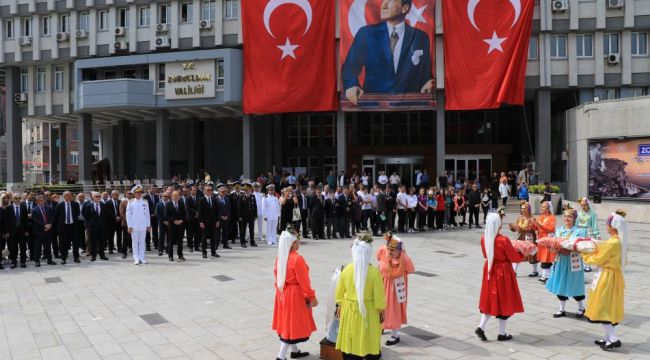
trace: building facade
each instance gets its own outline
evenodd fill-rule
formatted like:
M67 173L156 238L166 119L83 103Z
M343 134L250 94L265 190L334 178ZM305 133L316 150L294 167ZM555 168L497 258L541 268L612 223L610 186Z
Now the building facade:
M116 178L146 178L164 180L178 173L182 178L207 171L216 179L252 177L262 170L288 168L299 169L320 180L328 171L365 172L375 178L380 171L397 172L408 184L416 170L428 169L430 173L448 171L458 178L486 179L491 172L519 168L522 163L535 163L541 181L567 182L566 164L561 155L565 148L565 110L589 101L647 95L650 84L650 59L648 55L648 33L650 29L650 0L541 0L536 3L528 60L525 105L482 111L445 111L442 1L436 1L436 44L437 110L416 112L273 114L265 116L246 116L241 112L242 80L241 20L238 0L47 0L0 0L0 55L7 95L6 118L9 184L23 182L21 145L13 136L22 132L22 118L51 121L61 128L77 127L79 179L86 182ZM68 179L71 150L63 147L53 161L60 165L59 180ZM101 146L101 158L111 165L109 173L93 170L92 152L97 140ZM67 147L68 130L61 132L60 143Z

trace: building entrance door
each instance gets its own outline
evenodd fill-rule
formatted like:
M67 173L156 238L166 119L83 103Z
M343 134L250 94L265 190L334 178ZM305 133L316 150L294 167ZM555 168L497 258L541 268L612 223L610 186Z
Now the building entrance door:
M492 168L492 159L491 155L447 155L445 158L445 169L448 175L452 175L454 180L458 180L462 183L467 179L473 181L478 180L483 183L489 181Z
M368 156L363 156L363 171L373 178L372 179L371 183L374 184L381 171L385 171L386 176L390 178L390 177L394 172L400 177L402 184L413 186L415 179L415 171L423 169L424 158L420 156L404 157L376 156L366 155Z

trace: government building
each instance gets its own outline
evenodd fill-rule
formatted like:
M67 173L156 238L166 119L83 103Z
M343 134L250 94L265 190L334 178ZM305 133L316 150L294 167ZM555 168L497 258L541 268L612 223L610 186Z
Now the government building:
M48 122L50 178L52 182L75 180L85 183L126 178L169 180L174 175L195 177L207 170L213 179L254 178L262 170L290 168L321 180L329 171L366 172L374 178L382 171L397 172L406 183L413 183L414 171L424 169L437 174L445 170L460 179L487 179L493 171L520 169L524 163L534 163L541 181L568 183L567 110L593 101L646 96L650 87L650 59L648 55L648 33L650 29L650 0L537 0L528 55L525 105L484 111L445 111L442 1L436 1L436 58L437 110L417 112L358 112L274 114L253 117L242 113L242 76L243 64L240 0L147 1L143 0L0 0L0 63L5 96L4 115L7 184L20 184L26 181L24 171L29 160L23 156L24 121Z

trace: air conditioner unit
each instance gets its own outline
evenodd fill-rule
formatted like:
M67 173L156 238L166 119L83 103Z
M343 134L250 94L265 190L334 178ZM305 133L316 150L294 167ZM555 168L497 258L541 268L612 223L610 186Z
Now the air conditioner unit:
M170 25L165 23L159 23L161 24L157 24L156 29L157 32L160 33L167 33L170 29Z
M114 46L115 50L119 51L128 50L129 48L129 43L125 41L118 41L120 42L115 42Z
M63 42L68 40L69 36L67 32L58 32L56 36L56 40L59 42Z
M169 47L171 46L171 42L169 37L167 36L157 36L155 40L155 44L157 48Z
M78 39L82 39L87 38L88 34L89 33L85 30L77 30L75 34L75 37Z
M206 20L202 20L199 25L200 29L206 30L211 29L212 25L210 21Z
M115 36L117 37L124 36L126 33L126 29L123 27L116 27L115 30Z
M21 92L19 93L15 93L14 96L14 101L17 103L26 103L27 101L27 93Z
M32 44L32 40L31 36L21 36L19 40L20 45L23 46L29 46Z
M619 63L620 61L620 54L616 53L613 53L608 55L607 60L608 64L613 65L615 65Z
M607 3L608 8L613 9L623 8L624 6L624 0L608 0Z
M552 3L552 11L557 12L563 12L567 10L568 10L569 6L568 0L553 0Z

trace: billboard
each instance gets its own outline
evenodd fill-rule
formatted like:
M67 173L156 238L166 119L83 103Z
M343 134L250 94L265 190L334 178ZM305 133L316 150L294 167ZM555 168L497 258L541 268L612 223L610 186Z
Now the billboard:
M600 195L605 198L621 198L650 200L650 138L634 138L630 139L615 139L593 140L589 142L589 195Z
M341 0L340 23L341 104L342 111L389 111L430 110L435 108L435 29L434 18L435 0L415 0L409 1L387 0Z

